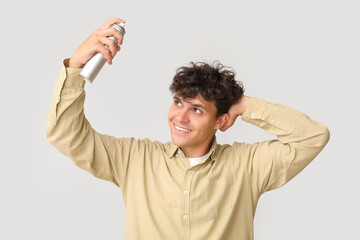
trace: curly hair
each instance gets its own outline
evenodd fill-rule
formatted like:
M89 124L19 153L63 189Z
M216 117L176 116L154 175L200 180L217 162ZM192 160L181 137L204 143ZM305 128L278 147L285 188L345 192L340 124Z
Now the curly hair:
M171 85L170 86L170 91L185 99L190 99L195 98L199 93L206 101L215 101L215 105L217 110L216 117L218 117L228 112L229 108L240 99L244 92L244 88L242 82L235 80L235 71L223 65L219 62L215 60L211 65L203 62L190 62L189 66L184 66L177 69Z

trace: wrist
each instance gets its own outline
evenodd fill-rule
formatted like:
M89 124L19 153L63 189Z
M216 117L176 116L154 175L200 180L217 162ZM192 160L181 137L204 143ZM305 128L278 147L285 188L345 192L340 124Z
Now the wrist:
M69 63L68 67L71 68L82 68L84 65L78 62L76 62L72 57L69 61Z

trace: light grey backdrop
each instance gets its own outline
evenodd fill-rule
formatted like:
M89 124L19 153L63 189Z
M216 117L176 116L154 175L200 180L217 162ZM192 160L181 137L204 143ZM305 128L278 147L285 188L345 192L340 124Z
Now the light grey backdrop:
M359 65L360 61L359 32L359 1L342 0L334 1L317 0L289 1L199 1L193 0L171 1L160 0L146 1L34 1L10 2L0 10L2 56L1 61L1 99L0 239L88 239L123 239L125 215L121 191L112 184L96 178L80 169L48 143L45 134L45 122L49 110L54 87L64 58L70 57L79 45L108 18L119 17L127 21L127 32L123 47L111 67L106 66L92 85L86 84L85 114L94 128L100 132L120 137L134 137L165 141L171 140L166 118L171 99L168 87L176 68L191 61L206 61L219 60L224 64L233 67L246 89L246 94L293 107L326 124L331 132L330 142L315 160L302 172L282 188L264 194L259 202L255 218L255 240L338 239L360 239L359 229L359 147ZM255 142L273 138L254 126L238 120L233 128L217 135L220 143L231 143L235 141Z

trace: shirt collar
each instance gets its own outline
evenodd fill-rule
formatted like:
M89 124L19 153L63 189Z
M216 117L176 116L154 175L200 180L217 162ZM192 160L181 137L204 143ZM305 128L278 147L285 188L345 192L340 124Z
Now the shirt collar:
M175 153L180 149L178 146L171 142L167 142L165 146L165 151L169 158L170 158L174 157ZM215 160L215 158L216 154L214 154L217 148L217 144L216 137L214 134L214 138L213 138L211 147L209 151L209 158L212 158L210 159Z

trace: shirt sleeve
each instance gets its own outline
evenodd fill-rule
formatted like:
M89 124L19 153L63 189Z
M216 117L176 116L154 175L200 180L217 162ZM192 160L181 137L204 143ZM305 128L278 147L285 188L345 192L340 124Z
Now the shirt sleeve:
M136 142L133 138L125 139L119 139L105 134L101 134L92 128L84 113L85 90L84 92L85 81L78 75L81 69L67 68L69 59L65 59L62 68L60 76L56 83L53 95L50 112L48 115L46 123L46 136L49 142L60 152L67 156L80 168L93 174L95 177L109 181L120 187L122 186L128 167L131 151L136 151L135 147L130 150L132 146L136 146Z
M245 112L242 116L242 120L257 126L261 128L270 134L277 136L277 139L253 144L243 144L246 150L244 158L248 159L247 167L252 184L260 193L278 188L288 182L307 166L320 152L325 146L329 140L330 134L326 126L322 123L312 119L300 112L284 105L269 102L255 98L250 98Z

